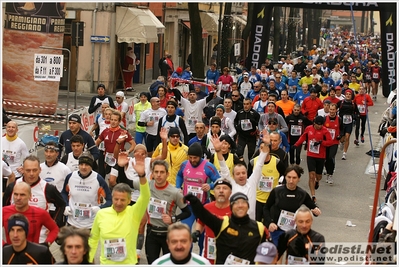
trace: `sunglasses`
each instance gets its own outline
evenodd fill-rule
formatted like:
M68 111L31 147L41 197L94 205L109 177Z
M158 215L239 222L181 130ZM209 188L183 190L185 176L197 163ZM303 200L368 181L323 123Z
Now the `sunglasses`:
M268 122L268 125L277 125L279 123L273 122Z
M170 138L180 138L180 136L178 135L171 135Z
M156 100L153 102L159 103L160 101L161 100Z
M238 97L240 95L232 95L232 97Z

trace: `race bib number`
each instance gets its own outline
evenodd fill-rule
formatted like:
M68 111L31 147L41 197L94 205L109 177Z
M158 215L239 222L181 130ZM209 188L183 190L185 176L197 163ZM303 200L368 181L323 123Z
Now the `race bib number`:
M119 239L105 240L104 241L104 255L108 260L115 261L119 262L124 260L126 257L127 252L126 249L126 243L124 238L117 238Z
M271 191L273 188L273 177L261 176L260 180L259 181L258 187L260 191L265 192L271 192Z
M159 116L150 116L149 120L150 118L150 121L155 121L155 123L159 121Z
M14 163L15 159L15 154L11 151L6 150L3 154L3 157L6 162L10 164Z
M188 185L187 190L188 188L188 193L192 193L195 196L200 200L202 201L203 191L201 188L201 187L196 186Z
M98 149L102 151L106 150L105 149L104 141L102 141L99 145Z
M295 93L296 93L296 89L292 86L289 86L288 88L288 92L292 94Z
M335 129L327 128L327 129L330 133L331 136L334 141L335 137Z
M277 225L279 228L285 231L287 231L291 229L294 229L295 227L294 213L285 210L281 210L280 215L278 220Z
M300 136L302 133L302 126L296 125L291 125L291 136Z
M75 210L74 217L77 218L84 218L86 219L91 218L92 214L91 209L91 204L79 203L75 203Z
M352 115L343 115L343 122L344 124L348 124L352 123Z
M150 200L148 208L148 212L150 216L150 218L158 219L162 219L162 214L166 212L167 201L158 199L151 197Z
M371 75L370 74L366 74L366 80L371 80Z
M242 119L244 120L240 120L242 130L245 131L252 130L252 124L250 120L251 119Z
M115 166L116 162L116 158L115 160L114 155L113 153L106 152L105 157L105 163L110 166L113 167L111 166Z
M366 108L365 105L357 105L358 109L360 113L365 113L366 112Z
M229 91L230 85L228 84L222 84L221 89L224 91Z
M214 80L212 79L208 79L208 84L214 84Z
M250 263L250 261L243 259L242 259L231 254L226 258L224 265L249 265Z
M216 250L215 239L213 238L207 237L207 259L215 260L216 256Z
M287 259L288 263L288 265L309 265L309 263L306 258L302 257L295 256L289 255L288 255Z
M195 126L198 121L199 120L195 117L190 117L188 121L188 125L192 127L196 127Z
M313 144L316 142L312 140L309 143L309 151L316 154L319 154L320 148L320 144L318 145Z
M373 73L372 75L373 79L379 79L379 74L377 73Z

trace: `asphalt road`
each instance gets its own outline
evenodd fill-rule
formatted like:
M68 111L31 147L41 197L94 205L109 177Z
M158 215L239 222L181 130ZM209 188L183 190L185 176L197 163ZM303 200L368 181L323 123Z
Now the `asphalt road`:
M316 191L317 203L323 213L319 217L315 218L312 228L324 235L327 243L332 242L367 242L371 217L371 208L373 204L376 176L368 174L367 170L370 165L371 157L365 154L372 148L370 144L370 135L372 139L373 148L378 148L381 139L377 132L383 111L387 108L386 99L381 94L373 107L370 107L369 114L371 135L367 128L365 135L366 142L357 147L353 144L354 129L351 139L346 161L341 159L342 151L338 150L336 161L336 169L334 175L334 185L325 184L325 174L320 184L320 188ZM306 151L302 151L302 161L301 166L305 169L305 173L302 177L299 186L308 191L308 175L306 161ZM77 96L77 105L88 105L93 94L83 94ZM66 105L66 91L60 91L59 104ZM65 130L65 124L54 124L51 129L57 129L61 131ZM137 93L148 89L149 84L135 87ZM44 161L43 150L41 147L38 152L39 157ZM142 257L141 264L146 264L145 253L142 251ZM350 227L346 226L347 221L351 221L356 226ZM380 198L383 202L384 191L380 191ZM131 97L135 93L129 92L127 97ZM196 244L193 251L197 251ZM378 163L378 157L375 162Z

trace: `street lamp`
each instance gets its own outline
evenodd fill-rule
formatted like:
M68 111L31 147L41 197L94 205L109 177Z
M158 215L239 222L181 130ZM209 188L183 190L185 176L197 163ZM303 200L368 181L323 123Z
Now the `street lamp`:
M65 121L66 131L68 128L69 102L70 84L70 78L71 60L71 52L69 49L65 48L59 48L53 47L41 46L38 48L54 50L58 50L67 51L69 55L68 66L68 72L67 91L67 101L66 116ZM76 109L77 105L76 106L77 100L77 91L75 88L75 96L74 105L74 109Z

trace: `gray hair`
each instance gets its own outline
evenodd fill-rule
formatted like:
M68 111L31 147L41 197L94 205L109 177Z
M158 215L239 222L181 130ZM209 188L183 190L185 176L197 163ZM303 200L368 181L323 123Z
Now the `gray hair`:
M314 217L312 212L311 211L306 205L302 204L296 211L294 215L294 220L296 220L298 213L302 212L304 213L308 212L311 216L313 222Z
M132 190L129 185L128 185L124 183L119 183L113 187L113 191L111 192L115 192L128 193L130 197L130 195L132 191Z
M191 236L191 231L188 225L184 223L180 222L175 222L177 223L174 223L168 226L167 240L169 237L169 233L173 231L174 230L186 230L188 233L190 237L190 239L192 239Z

